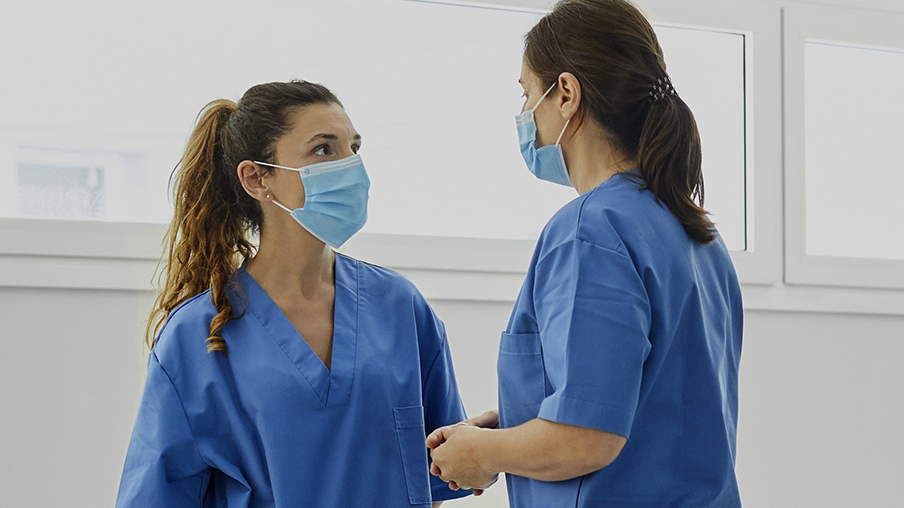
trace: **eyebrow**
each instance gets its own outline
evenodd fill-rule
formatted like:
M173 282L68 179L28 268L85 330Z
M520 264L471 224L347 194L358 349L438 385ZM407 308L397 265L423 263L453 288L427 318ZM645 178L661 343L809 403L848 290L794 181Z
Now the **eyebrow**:
M316 140L323 139L332 141L336 141L340 138L334 134L320 133L313 136L307 143L310 143ZM362 138L360 134L356 134L352 139L355 141L360 141Z

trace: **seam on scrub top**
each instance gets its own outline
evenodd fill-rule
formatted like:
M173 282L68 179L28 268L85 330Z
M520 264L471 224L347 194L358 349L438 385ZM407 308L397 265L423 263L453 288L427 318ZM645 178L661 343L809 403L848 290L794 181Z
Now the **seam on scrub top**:
M186 300L171 311L166 317L166 319L157 336L157 339L154 344L154 349L155 349L163 336L164 332L171 321L173 316L181 310L191 302L205 295L209 295L211 289L208 289Z
M170 384L179 401L180 407L183 411L183 415L190 432L193 444L195 445L196 452L200 461L209 467L213 466L208 463L200 452L191 424L183 403L182 398L175 386L169 374L159 360L155 352L152 352L154 360L160 368ZM202 483L203 481L203 475L202 477Z
M560 243L550 250L537 260L535 266L541 263L550 255L557 250L576 241L580 242L605 251L612 253L630 261L631 261L633 265L633 260L627 255L611 248L599 245L576 236L569 241Z
M626 410L618 407L605 404L601 404L597 402L568 396L561 395L557 395L554 393L548 397L552 397L555 396L561 399L578 402L584 403L591 404L597 407L613 409L622 412L626 412Z
M320 396L312 384L307 378L297 364L291 358L280 344L276 340L265 325L261 322L253 311L248 314L254 318L257 323L271 339L271 340L280 352L282 352L287 360L304 379L314 394L319 400Z
M427 381L432 373L436 364L446 348L447 340L444 324L443 326L440 348L435 357L431 363L429 368L426 374L423 379L422 386L422 392L426 385Z
M597 187L582 196L584 198L580 204L574 238L588 244L620 254L628 258L627 254L622 254L613 249L596 244L585 239L579 236L584 216L583 215L585 206L589 200L590 196L600 190L612 181L612 176L610 178ZM620 235L616 234L620 244L627 252L627 248L623 240ZM611 223L607 216L607 222Z
M605 246L599 245L595 243L582 238L576 236L575 239L576 240L596 248L610 252L628 260L633 264L633 260L627 253L623 253L617 250ZM627 250L627 248L622 241L621 245Z
M358 368L357 364L358 346L358 342L360 338L360 317L362 313L363 300L360 261L352 257L346 256L346 260L351 262L355 272L355 289L347 288L354 294L355 300L355 321L353 345L354 346L353 353L351 360L351 371L348 382L348 397L344 405L335 407L343 407L352 405L352 391L355 387L355 380L357 376ZM335 288L334 291L334 342L333 347L335 347ZM332 387L332 370L330 370L330 387ZM334 286L336 277L334 269ZM329 392L327 399L329 402Z

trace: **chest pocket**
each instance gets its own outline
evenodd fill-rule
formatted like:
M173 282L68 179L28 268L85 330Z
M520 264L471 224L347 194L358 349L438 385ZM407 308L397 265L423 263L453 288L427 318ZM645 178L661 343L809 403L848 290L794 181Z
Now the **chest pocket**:
M540 406L547 394L547 384L539 333L527 333L517 334L503 333L501 339L497 367L500 407L500 422L503 427L514 427L538 417Z
M396 427L409 499L411 505L429 504L432 499L430 488L429 468L427 458L427 449L425 443L426 436L424 414L424 407L420 406L394 407Z

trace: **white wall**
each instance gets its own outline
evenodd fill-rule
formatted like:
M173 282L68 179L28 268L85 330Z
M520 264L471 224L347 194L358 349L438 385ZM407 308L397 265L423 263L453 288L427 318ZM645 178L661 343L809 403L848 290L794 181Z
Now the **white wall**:
M747 507L901 507L900 485L904 474L904 426L903 370L900 363L904 355L904 316L893 316L747 311L741 366L737 469L743 501Z
M152 302L150 292L12 288L1 288L0 293L0 506L46 508L63 506L84 507L112 506L144 378L146 355L140 344L140 325Z
M163 230L130 235L137 227L123 227L113 236L95 236L94 227L68 223L64 229L35 222L0 222L0 506L91 507L112 505L143 381L146 354L141 341L141 325L151 305L153 296L143 289L154 264L145 253L153 251ZM904 377L904 290L832 287L823 281L788 281L788 265L783 263L784 220L781 199L774 196L758 213L776 208L774 219L757 222L768 234L765 257L741 261L746 271L757 275L743 287L747 311L741 370L738 473L745 507L900 507L899 484L904 474L904 399L901 395ZM379 242L358 248L363 258L403 269L431 299L448 328L461 389L469 414L496 406L495 361L499 335L506 323L526 259L522 247L456 241L461 249L445 256L446 244L411 238L391 241L405 245L405 251L382 251ZM776 137L758 157L757 174L772 181L765 189L782 196L781 140ZM812 5L845 5L880 14L879 8L904 12L901 0L825 0L804 3ZM483 498L452 502L450 506L506 507L504 489L500 483ZM730 0L719 5L743 6L795 4L776 0ZM764 131L781 132L780 111L772 112ZM539 0L497 0L501 4L542 6ZM653 13L672 0L648 0ZM499 250L485 257L470 246ZM687 2L699 10L708 0ZM114 246L102 239L127 238Z
M899 481L904 475L904 435L904 406L900 390L904 383L904 316L861 315L748 310L741 367L738 474L745 506L775 508L867 506L872 508L900 506ZM4 288L0 290L0 415L0 489L3 506L87 508L112 505L142 385L146 354L140 343L140 325L152 301L146 292ZM495 362L498 338L507 321L512 303L439 300L433 306L447 324L460 387L469 414L495 407L496 391ZM500 483L481 498L449 502L450 506L507 507L504 486Z

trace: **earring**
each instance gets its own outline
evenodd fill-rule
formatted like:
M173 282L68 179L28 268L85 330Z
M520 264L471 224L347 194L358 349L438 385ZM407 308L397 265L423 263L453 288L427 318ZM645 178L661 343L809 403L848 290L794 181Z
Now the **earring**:
M270 199L271 198L270 194L266 194L266 199Z

